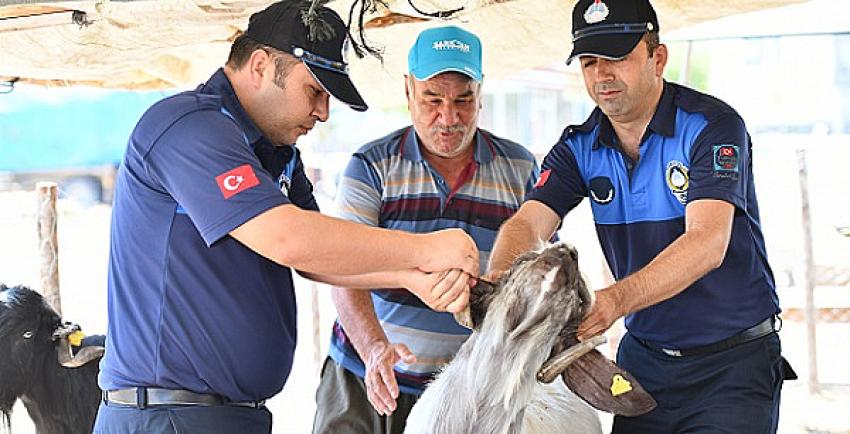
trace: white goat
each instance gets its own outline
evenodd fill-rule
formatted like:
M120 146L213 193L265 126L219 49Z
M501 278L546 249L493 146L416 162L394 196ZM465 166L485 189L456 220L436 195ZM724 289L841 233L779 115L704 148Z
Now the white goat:
M570 391L560 379L549 384L538 381L538 377L549 383L580 355L589 352L597 343L576 345L575 330L590 304L590 295L577 267L577 253L571 246L561 243L520 256L508 272L494 286L482 281L471 293L470 318L474 332L453 359L427 388L407 418L405 434L537 434L602 433L599 418L594 410ZM571 381L600 364L598 357L615 366L593 349L594 361L563 377L583 390L577 392L596 406L610 411L607 396L617 393L607 391L606 380ZM644 404L639 412L649 411ZM563 361L565 348L568 361Z

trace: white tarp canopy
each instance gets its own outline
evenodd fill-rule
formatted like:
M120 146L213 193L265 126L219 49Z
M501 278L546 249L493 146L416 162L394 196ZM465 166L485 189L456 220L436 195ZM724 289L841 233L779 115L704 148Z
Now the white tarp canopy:
M27 0L0 0L0 81L18 81L58 86L85 85L108 88L141 89L189 88L206 79L226 58L230 44L247 23L250 14L270 3L253 0L207 0L69 1L32 3ZM367 38L385 49L384 65L372 58L358 59L350 55L353 78L370 104L379 105L387 101L388 89L396 89L406 66L407 50L420 29L445 23L460 25L478 34L484 43L484 68L488 79L505 77L522 70L553 64L564 59L569 52L572 0L412 0L421 11L435 11L464 7L462 11L449 20L429 19L420 15L404 0L388 0L389 9L383 8L367 17ZM671 31L721 17L794 3L803 0L653 0L659 16L662 36ZM352 0L334 0L330 5L346 19Z

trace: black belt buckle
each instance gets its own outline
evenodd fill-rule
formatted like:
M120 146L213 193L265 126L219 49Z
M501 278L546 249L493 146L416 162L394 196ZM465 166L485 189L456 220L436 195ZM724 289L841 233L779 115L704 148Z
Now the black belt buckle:
M146 409L148 402L147 392L147 388L143 387L136 387L136 404L139 409Z

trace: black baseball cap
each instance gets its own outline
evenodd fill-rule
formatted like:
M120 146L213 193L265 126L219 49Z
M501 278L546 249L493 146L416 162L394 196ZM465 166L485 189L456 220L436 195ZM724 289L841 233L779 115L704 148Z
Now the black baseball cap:
M573 49L566 63L568 64L577 57L588 55L612 59L620 59L630 53L646 32L659 30L658 20L655 11L648 0L579 0L573 9L572 22L572 37Z
M310 2L303 0L283 0L272 4L263 10L255 13L250 17L248 27L244 35L260 43L290 54L303 61L317 80L329 94L357 111L365 111L368 107L349 77L348 65L345 59L346 44L348 33L347 27L336 12L324 6L316 9L316 17L325 24L324 34L311 38L310 29L304 22L303 18L310 7Z

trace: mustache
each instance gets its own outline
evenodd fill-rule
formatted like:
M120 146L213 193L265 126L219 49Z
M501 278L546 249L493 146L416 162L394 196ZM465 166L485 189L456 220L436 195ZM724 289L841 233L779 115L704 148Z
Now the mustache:
M460 124L457 125L447 126L436 125L430 128L430 133L455 133L457 132L464 133L468 130L467 126Z
M600 83L594 86L594 89L596 93L604 92L609 91L620 91L624 90L624 86L618 82L614 82L612 83Z

